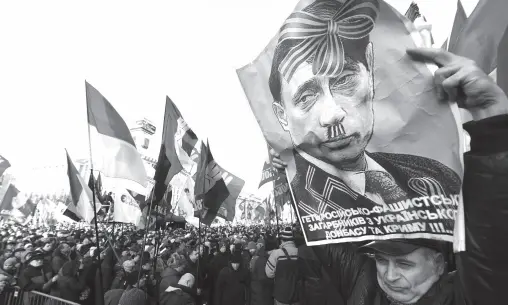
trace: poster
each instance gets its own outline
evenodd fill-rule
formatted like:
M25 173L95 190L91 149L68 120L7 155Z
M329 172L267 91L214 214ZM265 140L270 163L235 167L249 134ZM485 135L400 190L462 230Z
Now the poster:
M297 214L308 245L315 245L355 241L398 238L429 238L453 242L455 218L461 204L462 158L462 133L458 127L459 113L456 105L440 102L435 97L431 65L414 62L406 54L406 49L416 47L418 43L414 36L416 30L411 22L383 1L371 0L330 0L320 1L302 0L286 20L281 20L282 26L263 52L251 63L237 71L248 100L267 141L287 163L286 173Z

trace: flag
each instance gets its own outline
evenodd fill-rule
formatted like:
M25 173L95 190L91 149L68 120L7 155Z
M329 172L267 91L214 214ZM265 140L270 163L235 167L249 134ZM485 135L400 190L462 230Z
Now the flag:
M450 41L449 51L461 56L474 60L477 64L485 73L489 74L497 67L498 53L498 48L504 33L508 25L508 18L505 17L508 10L508 1L504 0L480 0L478 4L463 26L457 38L456 42Z
M286 204L290 203L291 201L291 196L287 179L285 173L279 173L276 178L274 182L274 202L276 207L281 207L281 208Z
M176 152L175 137L178 127L178 120L181 116L179 111L172 101L166 96L166 102L161 146L157 163L156 165L154 178L155 182L153 190L154 201L161 200L165 194L172 178L182 170L182 166Z
M67 151L67 162L68 168L67 173L69 178L70 190L72 202L67 205L67 209L63 214L74 220L82 219L90 223L94 217L93 202L92 204L93 196L92 192L79 173L73 163ZM96 199L96 211L100 211L101 204Z
M409 7L405 14L405 15L410 21L414 22L416 19L417 18L421 16L418 5L414 2L412 2Z
M147 177L145 167L128 128L125 122L119 114L100 92L86 82L86 95L88 116L88 120L91 142L93 162L94 169L99 171L108 177L115 178L119 178L133 181L145 187L147 183Z
M454 48L457 41L460 33L467 21L467 15L462 4L461 0L457 0L457 8L452 28L451 34L449 38L445 43L450 43L444 48L445 50L450 47Z
M28 198L25 202L19 209L20 212L26 217L33 216L33 213L34 215L36 208L36 204L30 199L32 198Z
M268 156L268 157L265 161L262 171L262 175L258 188L261 188L261 186L267 183L275 180L277 176L277 170L272 166L270 153L269 152ZM270 151L271 147L267 144L268 151Z
M9 161L0 155L0 176L2 176L6 169L10 167L10 165Z
M222 172L222 177L224 181L229 192L229 196L225 199L216 215L228 221L233 221L236 211L236 203L238 198L245 183L245 181L231 173L225 170L219 166Z
M219 209L224 201L230 194L222 176L222 171L213 158L209 145L205 146L202 141L199 163L198 161L195 189L194 189L196 205L200 213L202 224L210 225L215 218Z
M496 76L498 85L504 90L505 94L508 94L508 37L508 26L505 31L501 41L498 47L498 54L504 54L504 56L498 57L497 67L497 71Z
M19 192L19 191L14 185L10 184L9 185L6 191L0 204L0 212L3 211L9 211L13 210L14 206L13 205L13 200L18 196Z
M134 197L132 197L129 191L125 189L116 189L115 193L114 204L113 220L116 222L129 223L139 226L141 220L142 212L139 205Z

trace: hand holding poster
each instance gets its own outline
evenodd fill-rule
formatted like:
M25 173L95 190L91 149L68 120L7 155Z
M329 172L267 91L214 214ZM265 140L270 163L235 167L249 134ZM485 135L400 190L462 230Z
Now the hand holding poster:
M321 1L301 1L293 13L286 19L277 35L255 61L239 70L238 74L256 117L269 144L281 154L282 158L288 165L286 170L290 188L308 245L393 238L428 238L453 241L454 221L461 200L460 192L462 171L461 155L462 141L457 127L458 109L450 104L439 102L435 95L432 74L427 65L412 61L406 54L406 49L417 47L411 36L413 24L384 2L376 0L327 0Z

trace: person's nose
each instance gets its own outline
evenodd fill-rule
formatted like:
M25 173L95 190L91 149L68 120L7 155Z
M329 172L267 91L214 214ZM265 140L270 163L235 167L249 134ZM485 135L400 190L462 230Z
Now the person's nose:
M390 263L387 269L385 274L385 278L387 282L393 282L397 281L400 277L400 274L397 269L394 265Z
M347 114L341 105L334 99L332 95L328 92L323 98L324 100L322 104L320 119L320 124L323 126L328 126L337 124L343 121L343 120Z

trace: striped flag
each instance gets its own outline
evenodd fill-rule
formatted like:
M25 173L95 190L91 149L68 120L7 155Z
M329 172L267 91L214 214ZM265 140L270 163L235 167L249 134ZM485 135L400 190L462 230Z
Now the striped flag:
M128 128L125 122L115 109L101 93L85 81L86 91L87 109L92 151L92 158L94 169L99 171L108 177L129 180L137 183L144 187L147 185L147 177L145 167Z
M8 160L0 155L0 176L2 176L6 169L10 167L10 164Z
M209 145L205 146L202 141L201 148L200 159L198 163L195 187L194 191L197 210L199 210L201 222L207 225L211 224L215 218L222 204L230 194L222 176L222 171L213 158Z
M475 61L478 65L485 73L489 74L498 66L498 49L502 38L508 25L508 18L505 16L508 11L508 0L480 0L478 4L463 26L455 43L450 43L449 51L461 56L467 57Z
M179 111L169 97L166 97L165 113L163 127L162 140L154 177L155 183L153 190L154 201L158 201L163 198L173 177L182 170L182 164L181 164L176 151L175 139L175 135L178 129L178 120L181 116Z
M67 151L66 150L67 160L67 173L69 180L70 190L72 202L67 205L67 210L63 213L70 218L77 221L81 218L87 222L91 222L94 217L93 202L92 204L93 196L92 191L81 176L72 161ZM96 211L100 210L101 206L100 202L96 198Z

